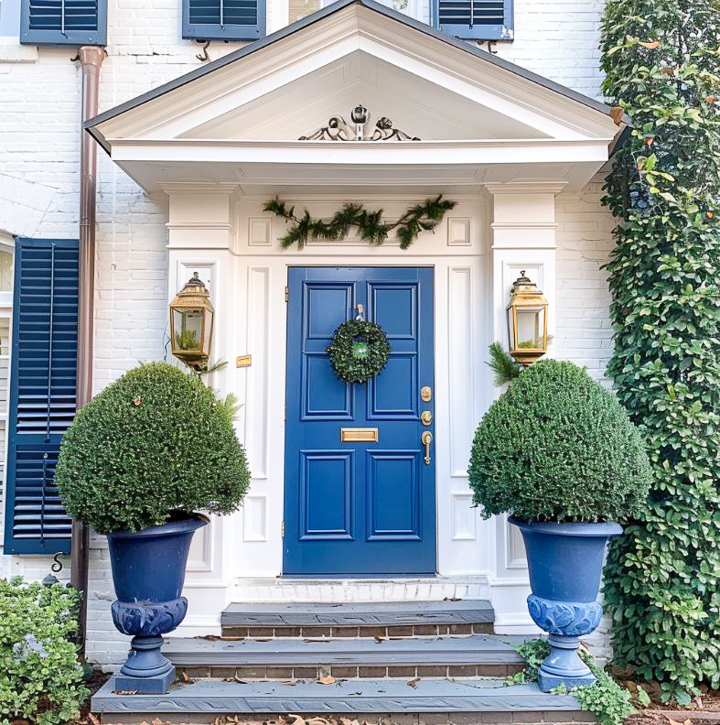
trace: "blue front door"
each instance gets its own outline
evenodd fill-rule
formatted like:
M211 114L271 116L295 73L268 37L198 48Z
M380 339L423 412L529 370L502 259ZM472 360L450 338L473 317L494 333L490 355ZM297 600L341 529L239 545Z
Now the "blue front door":
M289 274L285 463L284 574L430 574L436 571L435 468L435 440L424 446L423 433L434 435L433 270L428 268L388 268L366 267L324 268L290 268ZM385 370L366 383L348 384L336 378L326 352L336 327L357 314L357 304L364 305L365 318L382 326L393 350ZM356 441L357 437L373 437L377 441ZM421 421L423 411L428 425Z

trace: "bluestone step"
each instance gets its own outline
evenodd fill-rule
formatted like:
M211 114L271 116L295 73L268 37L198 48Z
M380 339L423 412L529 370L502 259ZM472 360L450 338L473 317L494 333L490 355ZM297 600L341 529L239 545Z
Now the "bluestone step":
M593 721L586 713L582 713L574 696L541 693L535 684L505 686L502 680L421 679L408 681L396 680L347 680L325 685L315 681L290 683L274 682L257 682L241 683L216 679L201 679L191 683L173 685L167 695L115 694L113 677L92 697L92 712L103 715L106 722L138 721L155 717L176 722L210 722L223 715L299 713L328 714L374 714L376 723L379 715L389 715L388 722L393 722L393 715L406 714L443 713L441 717L433 717L433 723L514 722L584 722Z
M446 636L387 639L320 639L222 640L215 638L172 638L167 640L162 651L190 677L223 677L236 676L242 679L266 679L317 678L326 672L337 677L435 677L506 676L522 670L524 662L514 650L526 637L469 635L461 637Z
M348 603L318 604L310 603L233 603L222 614L221 621L223 636L328 636L347 637L368 636L372 637L486 633L491 633L495 615L492 606L487 600Z

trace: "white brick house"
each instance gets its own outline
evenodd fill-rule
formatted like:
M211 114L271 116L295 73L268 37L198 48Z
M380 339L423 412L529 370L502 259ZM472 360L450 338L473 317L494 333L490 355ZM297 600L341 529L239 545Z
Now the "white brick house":
M474 428L495 394L484 360L488 343L506 336L504 310L512 281L526 268L550 300L551 355L584 365L601 379L612 348L608 292L602 267L612 246L612 219L601 205L602 171L620 131L600 102L599 35L602 2L514 0L487 2L505 29L486 33L478 26L462 40L468 49L359 1L322 10L322 0L259 0L255 32L261 40L254 46L220 33L203 52L203 30L194 30L184 0L96 0L95 7L106 7L107 55L100 72L99 116L91 130L106 148L98 153L93 385L95 393L141 361L168 359L168 301L195 270L209 286L217 314L214 356L234 362L237 356L252 355L252 367L230 367L214 376L213 387L236 393L244 405L237 428L250 456L254 482L243 508L229 519L213 521L194 541L186 586L191 611L177 634L189 636L219 633L220 614L231 601L339 601L489 599L499 634L534 631L524 602L529 590L521 539L503 520L484 521L472 507L465 469ZM402 562L368 578L329 565L328 572L293 564L282 536L287 488L285 431L288 268L432 268L434 285L434 500L432 567L405 577ZM10 353L13 306L11 258L16 239L77 240L79 227L80 71L74 59L81 42L23 36L34 0L1 0L0 19L0 369L19 364ZM440 193L458 203L434 235L425 233L407 252L393 243L370 249L355 240L282 251L277 244L285 226L261 207L274 194L327 217L344 201L360 201L398 217L408 205ZM324 125L333 114L348 116L355 103L367 105L374 119L387 114L399 128L423 139L413 146L324 147L296 139ZM124 659L128 643L111 625L108 605L114 599L104 540L92 537L87 648L89 658L111 667ZM47 554L6 552L0 558L0 575L45 576L52 560ZM435 2L406 0L399 10L429 27L438 24ZM12 540L16 502L4 495L6 541ZM178 84L172 82L242 48L247 50ZM7 403L1 423L4 463L7 431L16 413Z

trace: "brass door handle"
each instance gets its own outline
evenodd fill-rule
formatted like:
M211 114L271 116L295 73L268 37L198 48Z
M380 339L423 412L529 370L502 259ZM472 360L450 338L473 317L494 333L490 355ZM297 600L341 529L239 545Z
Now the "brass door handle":
M421 437L421 441L425 449L425 454L424 461L426 465L430 465L432 460L431 455L431 447L433 436L429 431L425 431Z

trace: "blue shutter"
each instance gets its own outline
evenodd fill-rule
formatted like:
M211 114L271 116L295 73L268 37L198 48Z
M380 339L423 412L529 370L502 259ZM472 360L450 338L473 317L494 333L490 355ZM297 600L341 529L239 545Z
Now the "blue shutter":
M435 16L438 28L451 35L465 39L488 40L513 40L513 0L435 0Z
M106 45L107 29L107 0L22 0L20 42L24 44L49 45Z
M76 408L76 391L78 315L78 242L74 240L40 240L16 239L15 274L8 444L7 487L5 525L5 553L30 554L69 552L72 522L65 512L54 483L54 472L62 436L72 422Z
M209 40L213 39L236 40L255 40L265 35L265 0L183 0L182 37L188 39Z

